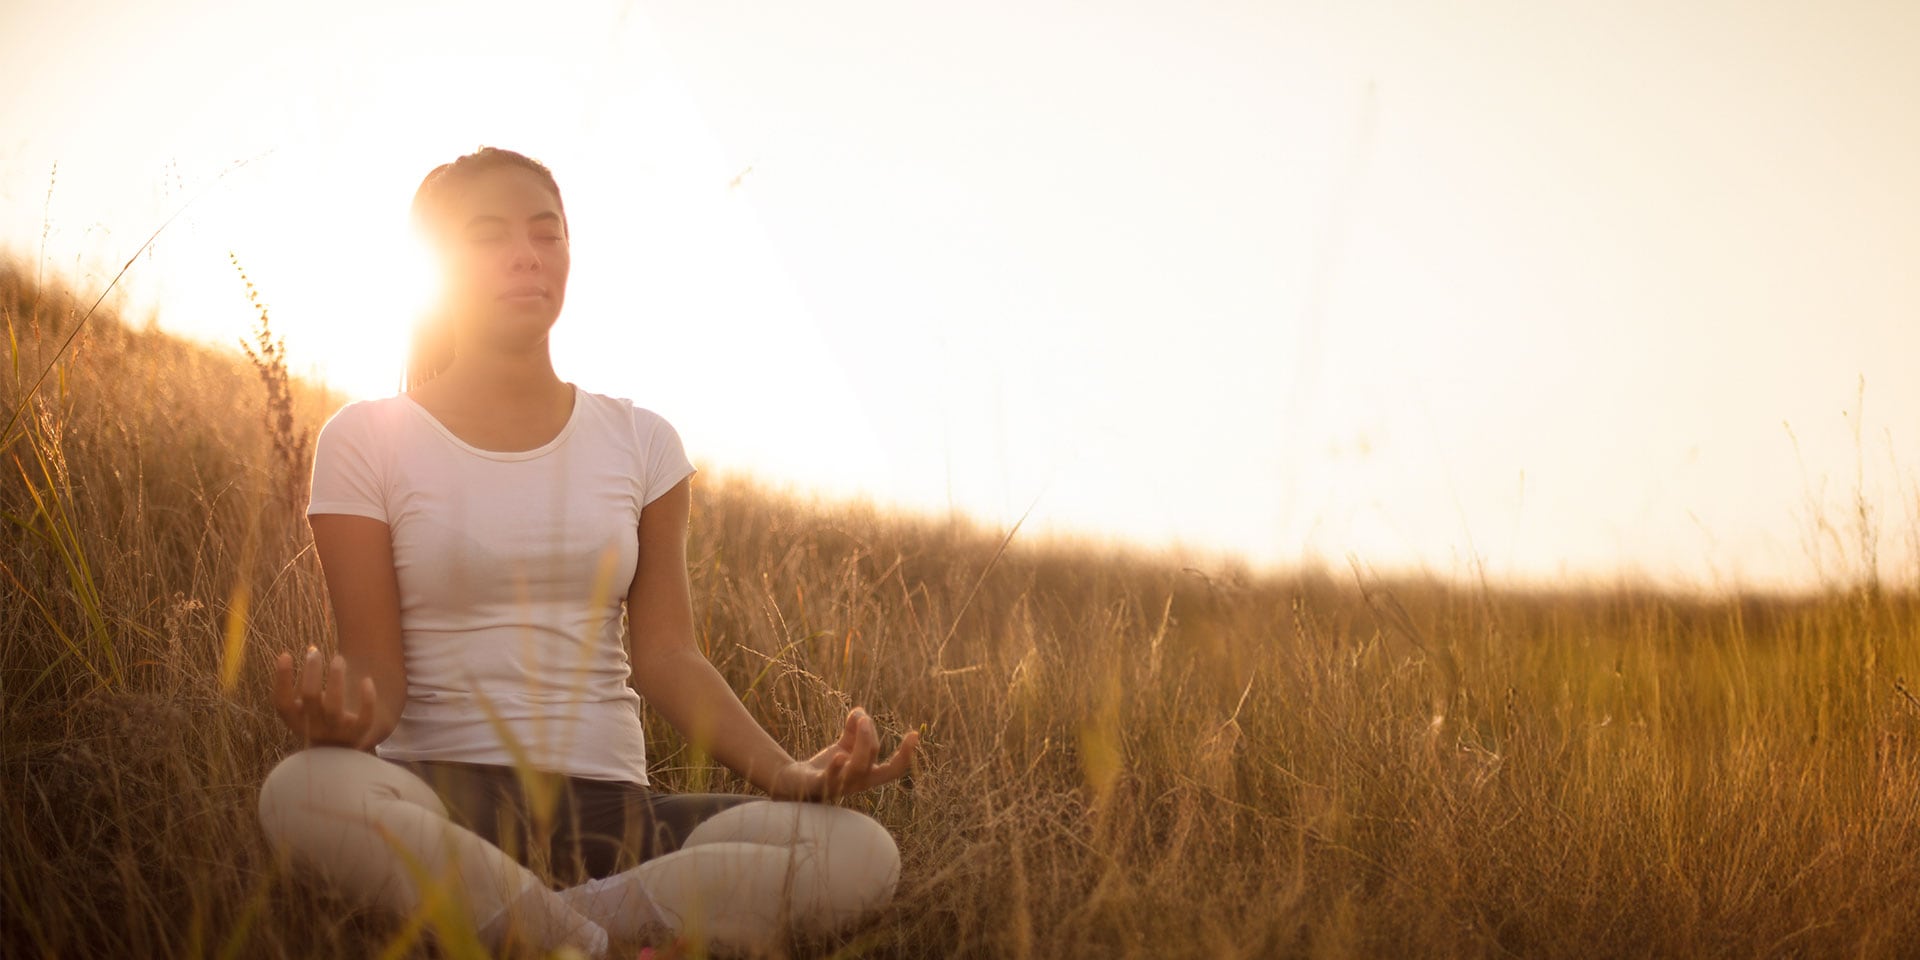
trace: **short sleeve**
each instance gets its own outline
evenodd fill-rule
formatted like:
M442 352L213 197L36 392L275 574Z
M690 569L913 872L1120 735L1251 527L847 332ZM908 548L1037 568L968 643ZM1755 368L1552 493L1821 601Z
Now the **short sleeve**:
M636 414L642 421L636 425L643 434L645 465L643 475L645 479L641 502L643 507L659 497L696 470L686 453L678 431L664 418L654 413L636 407Z
M374 442L375 436L364 410L357 404L348 404L323 425L315 441L308 514L347 514L367 517L387 522L386 498Z

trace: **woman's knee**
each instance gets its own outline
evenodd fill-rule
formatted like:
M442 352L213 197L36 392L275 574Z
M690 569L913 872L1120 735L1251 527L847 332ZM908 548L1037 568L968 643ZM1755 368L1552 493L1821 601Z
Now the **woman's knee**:
M351 900L406 911L418 903L420 887L410 874L406 857L425 858L430 873L444 868L448 854L439 844L446 809L428 785L406 769L371 754L343 747L317 746L298 751L281 760L262 781L258 805L260 824L275 859L284 866L312 872Z
M287 848L303 825L328 805L328 801L335 797L336 791L327 789L329 766L337 766L337 762L326 754L333 748L313 747L291 753L280 761L262 781L258 802L258 815L264 832L277 848Z
M718 844L743 844L756 849L786 848L799 856L780 872L796 868L799 874L789 878L796 918L804 927L836 929L887 903L897 886L901 862L897 845L891 833L878 820L851 808L808 802L768 801L739 806L712 817L698 827L683 853ZM714 862L726 862L732 851L713 850Z
M833 911L836 920L849 920L859 914L883 905L890 899L898 883L901 861L896 841L883 824L868 815L845 808L826 808L832 811L831 821L824 832L819 854L823 857Z
M289 754L270 771L261 784L257 810L263 830L276 845L286 847L296 837L317 827L316 821L362 816L368 801L384 795L432 805L440 804L432 791L411 774L372 754L344 747L314 746Z

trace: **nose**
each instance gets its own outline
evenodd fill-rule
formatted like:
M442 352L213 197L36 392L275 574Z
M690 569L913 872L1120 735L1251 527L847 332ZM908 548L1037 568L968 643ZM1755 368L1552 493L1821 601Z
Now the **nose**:
M540 256L531 237L521 237L516 240L512 248L511 268L515 270L526 269L537 269L541 264Z

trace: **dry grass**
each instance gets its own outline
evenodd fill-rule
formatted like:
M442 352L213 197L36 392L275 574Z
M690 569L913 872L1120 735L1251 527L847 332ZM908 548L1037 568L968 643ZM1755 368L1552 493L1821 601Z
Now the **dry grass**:
M858 799L898 835L907 864L894 907L845 941L790 945L796 954L881 957L1350 956L1907 956L1920 944L1920 705L1906 683L1920 674L1920 618L1913 589L1832 590L1820 596L1701 598L1594 589L1534 594L1319 573L1268 579L1022 536L1003 547L1004 532L785 499L709 470L697 487L690 549L699 639L770 731L796 751L827 743L848 703L868 704L891 736L924 723L925 760L910 780ZM284 449L340 402L294 380L275 391L269 370L95 316L33 399L24 394L72 325L65 295L0 272L0 302L12 345L0 421L22 411L0 454L0 952L10 956L351 957L435 954L415 925L353 909L308 878L278 874L253 818L257 783L294 744L264 701L271 653L332 638L299 507L277 493L305 481ZM656 778L673 789L740 786L649 717Z

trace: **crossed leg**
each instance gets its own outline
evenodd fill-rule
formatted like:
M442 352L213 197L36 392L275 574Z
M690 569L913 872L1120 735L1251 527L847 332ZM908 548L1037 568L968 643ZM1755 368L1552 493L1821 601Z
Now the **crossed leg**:
M897 885L900 863L897 846L888 831L871 817L847 808L815 803L760 801L728 808L699 823L677 851L650 859L625 871L560 891L561 899L620 939L641 937L655 924L722 949L747 949L767 944L789 929L830 934L886 902Z
M291 754L273 769L262 784L258 808L262 827L277 855L298 860L319 874L348 899L410 917L440 883L480 925L476 929L488 946L499 946L510 919L533 942L549 950L569 943L597 957L607 950L606 931L571 908L537 876L492 843L452 821L440 797L418 776L371 754L343 747L315 746Z
M417 867L429 884L446 884L489 946L499 946L510 920L537 945L550 949L570 943L597 957L607 949L607 936L635 939L656 924L727 950L766 944L788 929L832 933L888 900L897 884L900 862L896 844L882 824L854 810L822 804L762 800L730 807L698 823L675 852L655 857L623 872L557 892L495 844L452 821L442 799L418 775L370 754L341 747L313 747L292 754L275 767L262 785L259 808L262 826L275 852L302 860L350 899L409 917L433 890L414 877Z

